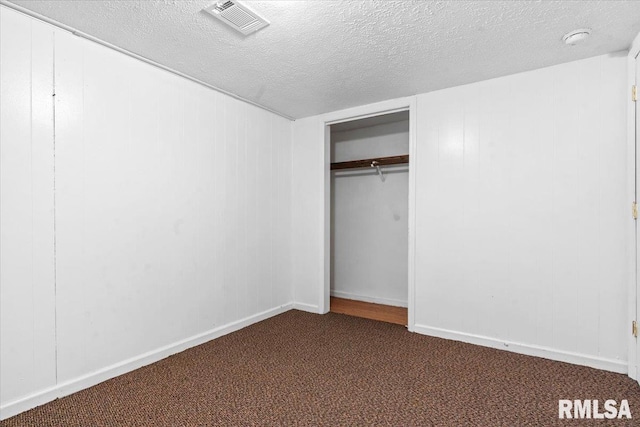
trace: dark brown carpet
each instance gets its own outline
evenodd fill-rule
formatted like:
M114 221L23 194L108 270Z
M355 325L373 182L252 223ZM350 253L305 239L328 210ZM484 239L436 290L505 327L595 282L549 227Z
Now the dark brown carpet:
M235 425L466 426L516 426L581 425L586 423L575 420L558 420L558 399L628 399L634 419L626 421L593 420L589 425L637 425L640 418L640 386L626 376L507 352L409 333L401 326L331 313L323 316L294 311L283 314L85 390L3 421L0 426L177 426Z

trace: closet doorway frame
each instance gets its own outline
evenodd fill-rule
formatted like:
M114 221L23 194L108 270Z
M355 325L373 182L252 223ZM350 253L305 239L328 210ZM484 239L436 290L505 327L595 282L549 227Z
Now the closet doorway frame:
M407 328L410 332L414 332L415 318L415 225L416 221L415 214L417 158L416 111L416 97L412 96L356 107L327 114L323 116L324 143L324 220L324 264L323 269L324 279L319 298L321 314L329 312L330 306L330 287L331 251L330 239L331 233L331 138L330 126L335 124L394 113L404 111L409 111L409 152L408 225L408 290L407 311L408 317Z

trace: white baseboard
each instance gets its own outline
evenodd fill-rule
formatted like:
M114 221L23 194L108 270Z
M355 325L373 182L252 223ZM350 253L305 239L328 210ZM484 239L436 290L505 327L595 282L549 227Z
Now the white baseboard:
M413 331L425 335L426 335L468 343L533 356L579 365L625 374L629 371L627 361L603 358L584 354L571 352L540 346L507 341L502 341L494 338L416 324Z
M330 295L334 297L366 302L406 308L408 306L407 301L377 297L365 296L347 292L331 290Z
M314 305L302 303L293 303L291 308L298 310L312 313L317 314L321 314L318 305Z
M637 368L635 365L631 365L630 363L630 366L628 368L628 376L633 379L637 381L639 381L637 372Z
M187 349L204 343L233 332L258 322L285 312L293 308L293 304L289 303L239 320L146 353L123 361L88 374L40 391L13 401L8 402L0 407L0 420L6 419L25 411L54 400L93 386L110 379L158 361Z

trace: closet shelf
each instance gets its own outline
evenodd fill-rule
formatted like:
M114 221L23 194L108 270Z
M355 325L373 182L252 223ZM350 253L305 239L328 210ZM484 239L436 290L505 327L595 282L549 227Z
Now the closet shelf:
M401 155L399 156L394 156L374 158L350 161L342 162L331 163L331 170L351 169L358 168L368 168L378 166L383 166L401 164L409 164L409 155Z

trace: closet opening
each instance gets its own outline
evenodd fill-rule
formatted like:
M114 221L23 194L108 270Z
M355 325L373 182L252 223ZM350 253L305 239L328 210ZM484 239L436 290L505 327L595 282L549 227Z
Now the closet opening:
M409 243L409 193L410 137L409 110L390 113L329 125L330 183L330 272L330 311L345 314L404 325L408 324L407 314L409 282L408 275Z

